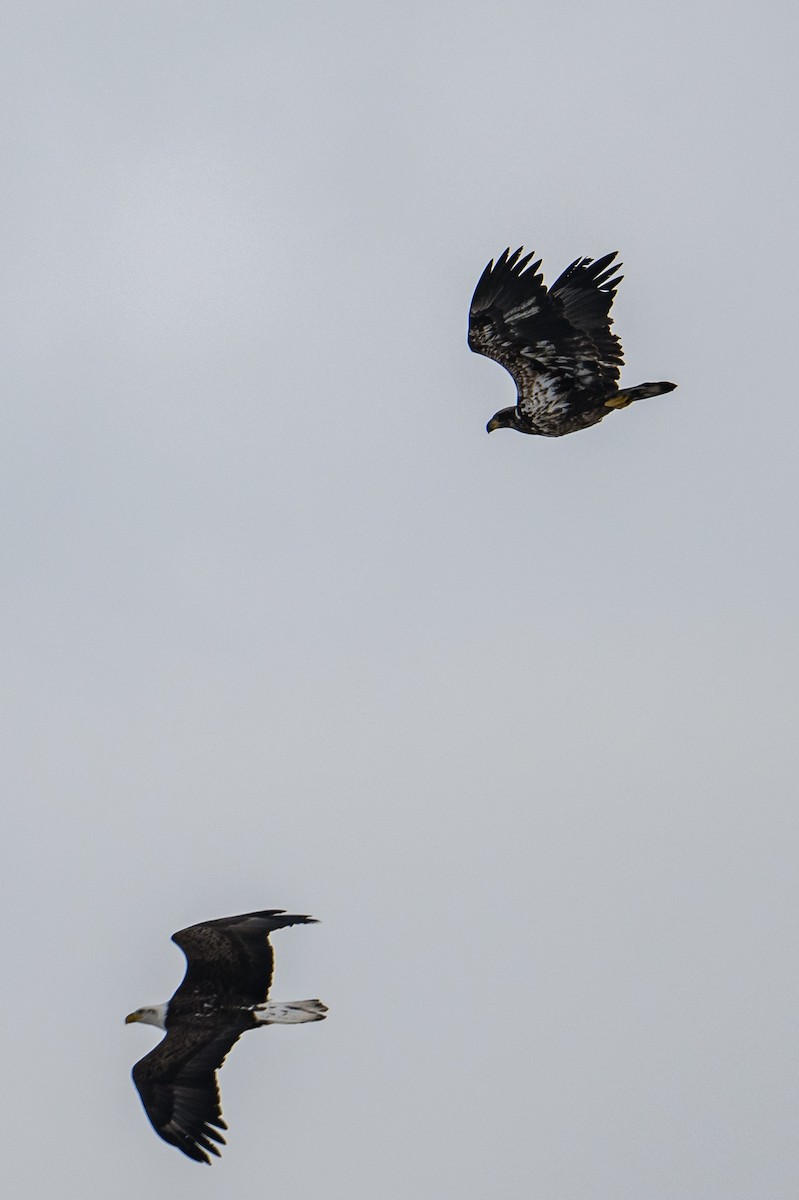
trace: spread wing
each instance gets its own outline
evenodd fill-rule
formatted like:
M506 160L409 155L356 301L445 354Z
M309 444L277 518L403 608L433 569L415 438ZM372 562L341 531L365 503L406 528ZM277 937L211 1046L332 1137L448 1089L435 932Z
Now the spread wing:
M220 1156L216 1143L225 1144L225 1137L218 1131L228 1128L222 1118L216 1072L247 1024L215 1024L211 1027L198 1021L183 1023L168 1034L154 1049L133 1067L132 1076L151 1124L163 1139L196 1161L210 1163L209 1153Z
M577 259L562 274L550 288L550 296L557 297L570 324L589 338L596 352L596 362L604 383L611 388L617 383L623 363L623 353L620 341L611 331L612 320L609 314L619 284L623 277L616 273L622 264L615 261L618 252L612 252L595 261L588 258Z
M215 1005L226 1004L236 1007L251 1007L265 1002L271 984L273 969L273 952L268 936L271 931L299 923L315 923L313 918L303 915L287 914L281 910L267 910L197 924L175 933L172 939L184 952L188 961L185 976L170 1002L170 1017L196 1014L196 999L213 999Z
M620 277L615 277L614 253L595 261L585 258L574 261L548 291L539 270L541 259L531 263L532 253L523 257L521 247L512 254L508 248L497 261L488 263L477 285L471 302L468 339L471 350L498 361L512 376L517 388L519 409L530 418L545 412L572 411L593 407L599 398L614 390L622 360L621 344L611 332L609 312Z

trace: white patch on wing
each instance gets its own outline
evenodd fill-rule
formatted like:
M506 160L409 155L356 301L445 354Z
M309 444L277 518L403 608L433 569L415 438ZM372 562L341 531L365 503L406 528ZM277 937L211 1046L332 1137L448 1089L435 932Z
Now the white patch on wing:
M588 388L595 382L597 373L595 364L582 360L577 360L576 367L575 377L578 383Z
M503 315L507 323L509 323L530 318L541 312L542 308L538 297L533 297L524 303L506 311Z
M557 370L567 377L574 377L576 361L573 353L564 353L559 351L551 341L542 340L529 347L524 348L520 350L520 355L525 358L534 360L549 368Z

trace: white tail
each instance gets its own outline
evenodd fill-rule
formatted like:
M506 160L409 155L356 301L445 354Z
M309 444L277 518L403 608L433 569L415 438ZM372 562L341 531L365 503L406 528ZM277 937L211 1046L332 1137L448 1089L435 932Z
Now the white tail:
M317 999L289 1002L276 1002L268 1001L262 1006L254 1010L253 1014L258 1024L297 1024L321 1020L325 1018L327 1011L327 1006Z

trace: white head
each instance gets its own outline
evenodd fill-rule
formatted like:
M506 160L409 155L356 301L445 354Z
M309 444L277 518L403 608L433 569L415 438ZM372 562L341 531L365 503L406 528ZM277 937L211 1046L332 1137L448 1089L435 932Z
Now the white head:
M125 1024L139 1022L149 1024L161 1029L166 1030L165 1022L167 1013L168 1003L163 1003L159 1005L139 1008L125 1017Z

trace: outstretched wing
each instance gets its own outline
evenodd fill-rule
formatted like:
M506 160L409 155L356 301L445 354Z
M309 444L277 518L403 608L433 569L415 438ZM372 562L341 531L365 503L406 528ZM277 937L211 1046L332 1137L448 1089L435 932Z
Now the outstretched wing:
M607 270L614 254L599 260L581 259L572 264L548 292L539 271L541 259L531 263L532 253L522 257L522 247L511 253L508 248L497 261L488 264L479 280L471 303L468 340L471 349L497 361L511 374L517 387L519 408L528 417L591 406L614 384L621 361L621 346L609 330L610 320L608 314L618 279L610 279L614 269Z
M247 1024L210 1027L199 1022L182 1024L171 1032L147 1055L133 1066L132 1076L148 1117L158 1135L196 1161L210 1163L209 1153L219 1157L216 1143L225 1144L225 1137L218 1131L228 1128L222 1118L216 1072Z
M185 976L170 1002L170 1015L195 1015L195 998L209 998L238 1007L250 1007L264 1002L267 997L273 974L273 952L268 936L271 931L299 923L315 923L314 919L305 915L287 914L282 910L266 910L197 924L175 933L172 939L184 952L188 961Z
M575 260L561 275L550 288L550 296L558 300L569 323L589 338L596 352L596 361L604 382L609 389L617 383L623 360L623 350L618 337L611 332L612 319L609 314L619 284L623 278L618 272L622 264L615 261L618 252L612 252L595 261L587 257Z

